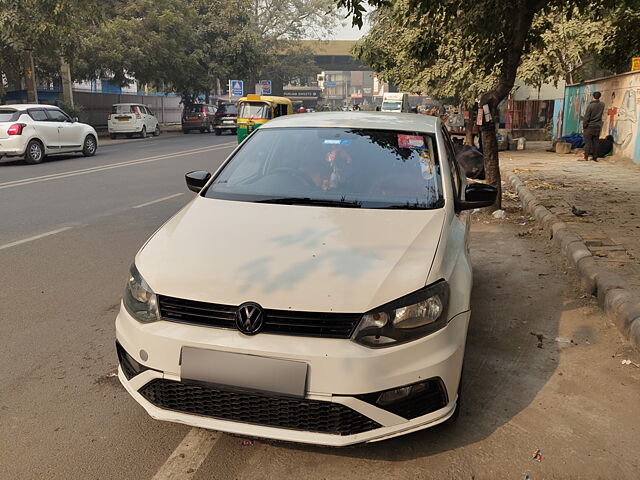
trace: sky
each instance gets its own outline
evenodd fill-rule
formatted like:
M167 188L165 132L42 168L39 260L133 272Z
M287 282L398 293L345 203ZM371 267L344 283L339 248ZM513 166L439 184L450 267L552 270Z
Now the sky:
M351 26L351 17L346 18L343 22L344 26L337 28L334 36L327 39L334 40L358 40L367 33L369 29L369 25L366 16L365 16L362 29L359 29Z

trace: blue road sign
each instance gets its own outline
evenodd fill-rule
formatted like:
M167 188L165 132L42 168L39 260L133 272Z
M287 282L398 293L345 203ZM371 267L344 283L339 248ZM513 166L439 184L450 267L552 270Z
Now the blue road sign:
M325 82L324 85L326 87L333 87L337 86L337 83L333 81L327 81L329 82Z
M261 80L260 83L262 90L262 94L266 95L270 95L271 93L271 81L269 80Z
M242 97L243 95L243 81L241 80L231 80L231 92L233 96L237 96Z

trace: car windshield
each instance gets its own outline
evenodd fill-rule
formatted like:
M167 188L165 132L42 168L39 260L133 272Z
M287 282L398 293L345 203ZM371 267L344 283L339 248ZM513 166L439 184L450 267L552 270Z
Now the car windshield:
M134 106L132 105L113 105L112 108L112 114L122 114L133 113L134 111Z
M246 140L204 193L209 198L255 202L365 208L431 209L444 206L440 168L434 137L427 133L351 128L267 128L258 130Z
M18 111L9 109L0 109L0 122L8 122L18 120L16 119L20 116L19 115Z
M270 118L270 106L268 103L256 102L244 102L240 104L238 116L242 118L252 119L250 118L266 119Z
M237 109L235 105L236 104L223 104L220 108L221 113L225 114L229 114L233 115L237 114Z
M382 105L382 110L391 111L400 111L401 109L401 102L391 101L384 101Z
M205 105L199 104L195 104L185 107L185 112L188 113L201 113L204 111Z

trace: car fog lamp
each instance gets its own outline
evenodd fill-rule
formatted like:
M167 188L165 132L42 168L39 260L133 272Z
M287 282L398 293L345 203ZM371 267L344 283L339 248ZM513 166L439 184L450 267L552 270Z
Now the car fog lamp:
M424 383L417 384L386 391L380 394L376 402L380 406L384 407L405 399L421 392L427 389L428 384Z

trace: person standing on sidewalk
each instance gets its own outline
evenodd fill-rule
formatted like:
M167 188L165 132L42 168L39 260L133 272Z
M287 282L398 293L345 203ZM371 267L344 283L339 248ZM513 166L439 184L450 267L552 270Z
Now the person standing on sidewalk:
M604 103L600 101L601 93L597 91L592 94L592 100L586 110L583 120L583 130L585 145L584 156L584 160L589 160L589 156L592 156L593 161L597 161L598 153L597 153L600 134L603 125L602 116L605 108Z

